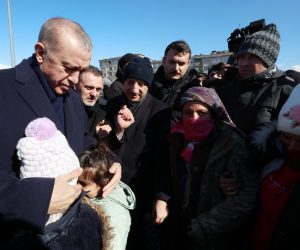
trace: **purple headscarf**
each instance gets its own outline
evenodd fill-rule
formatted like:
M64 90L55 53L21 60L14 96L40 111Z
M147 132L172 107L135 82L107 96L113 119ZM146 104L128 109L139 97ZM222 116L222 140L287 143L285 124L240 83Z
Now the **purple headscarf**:
M226 109L221 100L217 94L214 89L202 87L193 87L189 89L182 95L181 99L181 103L182 107L185 103L192 101L199 101L209 106L215 115L221 120L229 125L233 127L236 127L232 120L231 119Z

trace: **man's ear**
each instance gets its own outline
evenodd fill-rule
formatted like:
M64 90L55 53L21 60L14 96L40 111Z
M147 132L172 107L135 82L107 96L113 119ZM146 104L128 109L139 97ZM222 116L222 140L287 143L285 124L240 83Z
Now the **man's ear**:
M37 44L36 42L35 48L35 52L36 58L39 64L42 64L44 61L46 52L45 47L42 43L38 42Z

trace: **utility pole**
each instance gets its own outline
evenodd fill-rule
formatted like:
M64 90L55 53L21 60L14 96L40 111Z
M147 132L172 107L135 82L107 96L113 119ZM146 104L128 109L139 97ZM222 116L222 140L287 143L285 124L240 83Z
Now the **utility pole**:
M11 66L14 67L15 65L14 52L13 39L12 30L11 19L11 15L10 0L7 0L8 10L8 18L9 28L10 42L10 46L11 62Z

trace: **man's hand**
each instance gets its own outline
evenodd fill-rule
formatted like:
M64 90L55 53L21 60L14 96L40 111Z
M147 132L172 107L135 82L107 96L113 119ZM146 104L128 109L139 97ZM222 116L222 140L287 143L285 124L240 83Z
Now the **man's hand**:
M104 186L103 190L102 197L105 197L111 193L119 182L121 178L121 174L122 170L121 165L120 163L114 162L110 169L109 170L110 173L114 173L114 175L113 177L108 184Z
M167 202L166 202L162 200L156 200L154 207L154 220L155 224L159 224L163 223L163 222L168 215L169 213Z
M110 125L104 123L106 122L103 120L99 122L96 126L96 132L99 137L102 138L109 134L110 133L112 129Z
M69 184L68 182L80 176L82 172L82 171L81 167L67 174L59 176L60 177L55 178L54 188L53 189L51 198L48 210L48 214L62 213L63 212L67 210L67 209L81 193L81 189L82 187L78 184L74 186Z
M132 113L127 107L125 104L119 111L116 118L116 134L119 134L124 132L124 130L134 123L134 117Z

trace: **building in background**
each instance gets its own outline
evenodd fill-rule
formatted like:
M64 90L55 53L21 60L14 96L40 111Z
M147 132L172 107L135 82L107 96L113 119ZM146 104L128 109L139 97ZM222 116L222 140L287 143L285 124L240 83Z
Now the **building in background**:
M115 74L117 70L118 66L118 62L121 57L113 57L115 58L111 58L99 60L100 66L100 68L103 73L103 77L108 79L112 81L114 81L116 78Z
M232 54L231 52L225 51L212 51L211 54L207 55L195 55L191 57L191 62L190 67L195 68L198 72L202 72L207 73L210 67L215 64L222 62L226 63L228 59ZM109 79L113 82L116 78L115 74L117 70L118 61L121 57L113 57L115 58L111 58L99 60L100 65L100 69L102 70L104 77ZM161 64L163 60L155 60L149 59L151 60L154 72L156 72L156 71Z
M222 62L227 63L227 62L229 58L232 54L232 52L224 51L212 51L210 55L205 55L199 54L201 55L196 55L192 56L191 63L191 67L196 69L199 73L208 73L208 71L211 67L213 65Z

